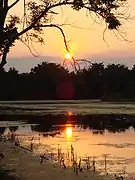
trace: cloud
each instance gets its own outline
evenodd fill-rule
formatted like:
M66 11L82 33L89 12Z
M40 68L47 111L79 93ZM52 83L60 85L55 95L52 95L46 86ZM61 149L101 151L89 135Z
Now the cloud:
M129 53L130 52L125 52L121 51L123 52L118 51L120 52L113 51L115 52L111 51L103 54L99 54L87 55L87 58L86 59L90 60L92 62L103 62L105 65L114 63L115 64L123 64L129 67L129 68L133 68L132 67L135 63L135 54L131 52Z
M7 70L11 67L15 67L20 73L25 72L30 72L31 68L32 68L44 61L57 63L61 64L63 61L60 57L52 56L41 56L37 58L36 58L32 56L24 56L22 57L9 57L7 65L5 67L6 71ZM114 63L118 64L117 63L123 64L129 67L130 69L135 63L135 55L134 53L124 52L115 52L111 51L103 54L98 54L88 55L81 58L84 58L94 63L95 62L103 62L105 65Z

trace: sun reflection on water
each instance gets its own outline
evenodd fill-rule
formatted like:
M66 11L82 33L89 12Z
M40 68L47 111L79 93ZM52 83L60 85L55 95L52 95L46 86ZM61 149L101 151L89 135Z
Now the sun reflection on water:
M67 140L68 139L72 139L72 128L71 124L67 124L66 127L65 132Z
M72 116L74 114L70 111L69 110L67 114L69 115L67 116Z

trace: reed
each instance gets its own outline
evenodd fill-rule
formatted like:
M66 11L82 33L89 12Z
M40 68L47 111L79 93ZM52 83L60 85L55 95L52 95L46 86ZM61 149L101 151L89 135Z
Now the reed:
M78 174L85 170L89 171L90 170L94 172L94 173L98 170L96 166L96 158L95 156L91 157L87 156L85 158L85 161L83 157L79 157L78 159L77 152L73 146L72 144L70 147L70 149L68 149L65 151L63 151L59 144L58 146L56 155L51 148L50 150L45 149L46 151L47 152L40 156L40 162L42 165L44 161L52 160L57 159L58 164L65 169L68 167L72 167L73 169L73 173L74 171L77 176ZM15 145L19 146L19 147L29 151L33 152L34 148L34 135L29 141L29 148L23 147L21 144L21 138L15 134L12 133L12 134L5 136L1 136L1 141L5 142L8 140L15 143ZM122 172L123 173L118 174L114 173L114 178L117 180L123 180L125 179L126 169L124 168ZM107 157L107 154L104 154L104 161L103 168L104 172L108 175ZM37 145L38 146L40 146L40 140L39 140ZM46 156L50 155L49 158ZM25 140L24 138L23 141Z

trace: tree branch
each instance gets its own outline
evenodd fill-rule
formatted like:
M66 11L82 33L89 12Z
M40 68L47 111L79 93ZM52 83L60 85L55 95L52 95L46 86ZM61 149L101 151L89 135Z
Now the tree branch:
M8 7L8 0L4 0L4 9L7 9Z
M3 0L1 0L0 3L0 8L3 8Z
M62 1L64 2L61 2L51 5L47 7L46 8L35 20L32 24L27 27L19 33L18 32L18 36L21 36L22 35L33 28L38 21L47 13L48 13L49 10L53 8L65 5L73 5L73 4L72 0L71 2L67 1Z
M55 28L59 29L63 37L65 46L67 52L70 52L68 47L66 37L62 28L55 24L50 24L46 25L40 25L40 27L55 27ZM38 25L38 27L39 27L39 26Z
M10 9L17 4L20 0L17 0L9 6L8 5L8 9Z
M62 34L65 46L67 52L70 53L70 51L68 47L66 37L62 28L55 24L49 24L47 25L40 25L40 27L54 27L58 29L59 31L60 29L61 34ZM72 61L70 61L71 64L77 73L77 65L79 68L80 69L78 62L76 61L72 55L71 54ZM65 64L67 60L65 58L64 63Z
M50 11L48 10L50 10L57 7L69 5L73 5L75 3L72 1L63 1L58 3L57 3L49 6L45 8L45 10L36 18L34 22L29 25L29 26L24 29L19 33L18 32L18 37L22 36L24 34L30 30L35 27L36 23L46 14ZM62 29L63 28L61 28L58 26L54 24L49 24L51 25L45 25L40 27L53 27L58 28L61 32L64 39L65 47L67 51L68 52L70 53L67 43L65 35ZM71 62L72 66L76 69L74 70L77 71L76 64L77 63L73 56L72 57L73 62ZM84 6L85 8L90 10L93 11L93 9L89 7L89 8Z

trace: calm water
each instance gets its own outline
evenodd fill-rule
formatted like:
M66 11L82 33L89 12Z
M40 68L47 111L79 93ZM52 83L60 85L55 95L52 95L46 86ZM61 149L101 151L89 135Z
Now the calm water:
M43 154L47 151L56 153L59 146L66 155L70 150L72 144L73 145L75 152L76 157L79 159L80 157L84 158L89 156L91 159L95 158L96 162L96 168L100 171L104 172L104 156L107 155L107 172L120 172L127 171L125 172L132 176L135 174L135 115L125 115L109 115L106 114L102 115L95 115L87 114L87 115L76 113L74 117L74 114L69 107L69 111L67 110L65 114L58 114L54 115L47 114L41 117L37 116L7 116L1 117L0 126L0 134L8 134L8 132L15 132L18 136L21 142L25 146L29 146L33 136L34 149L35 153L39 154Z

